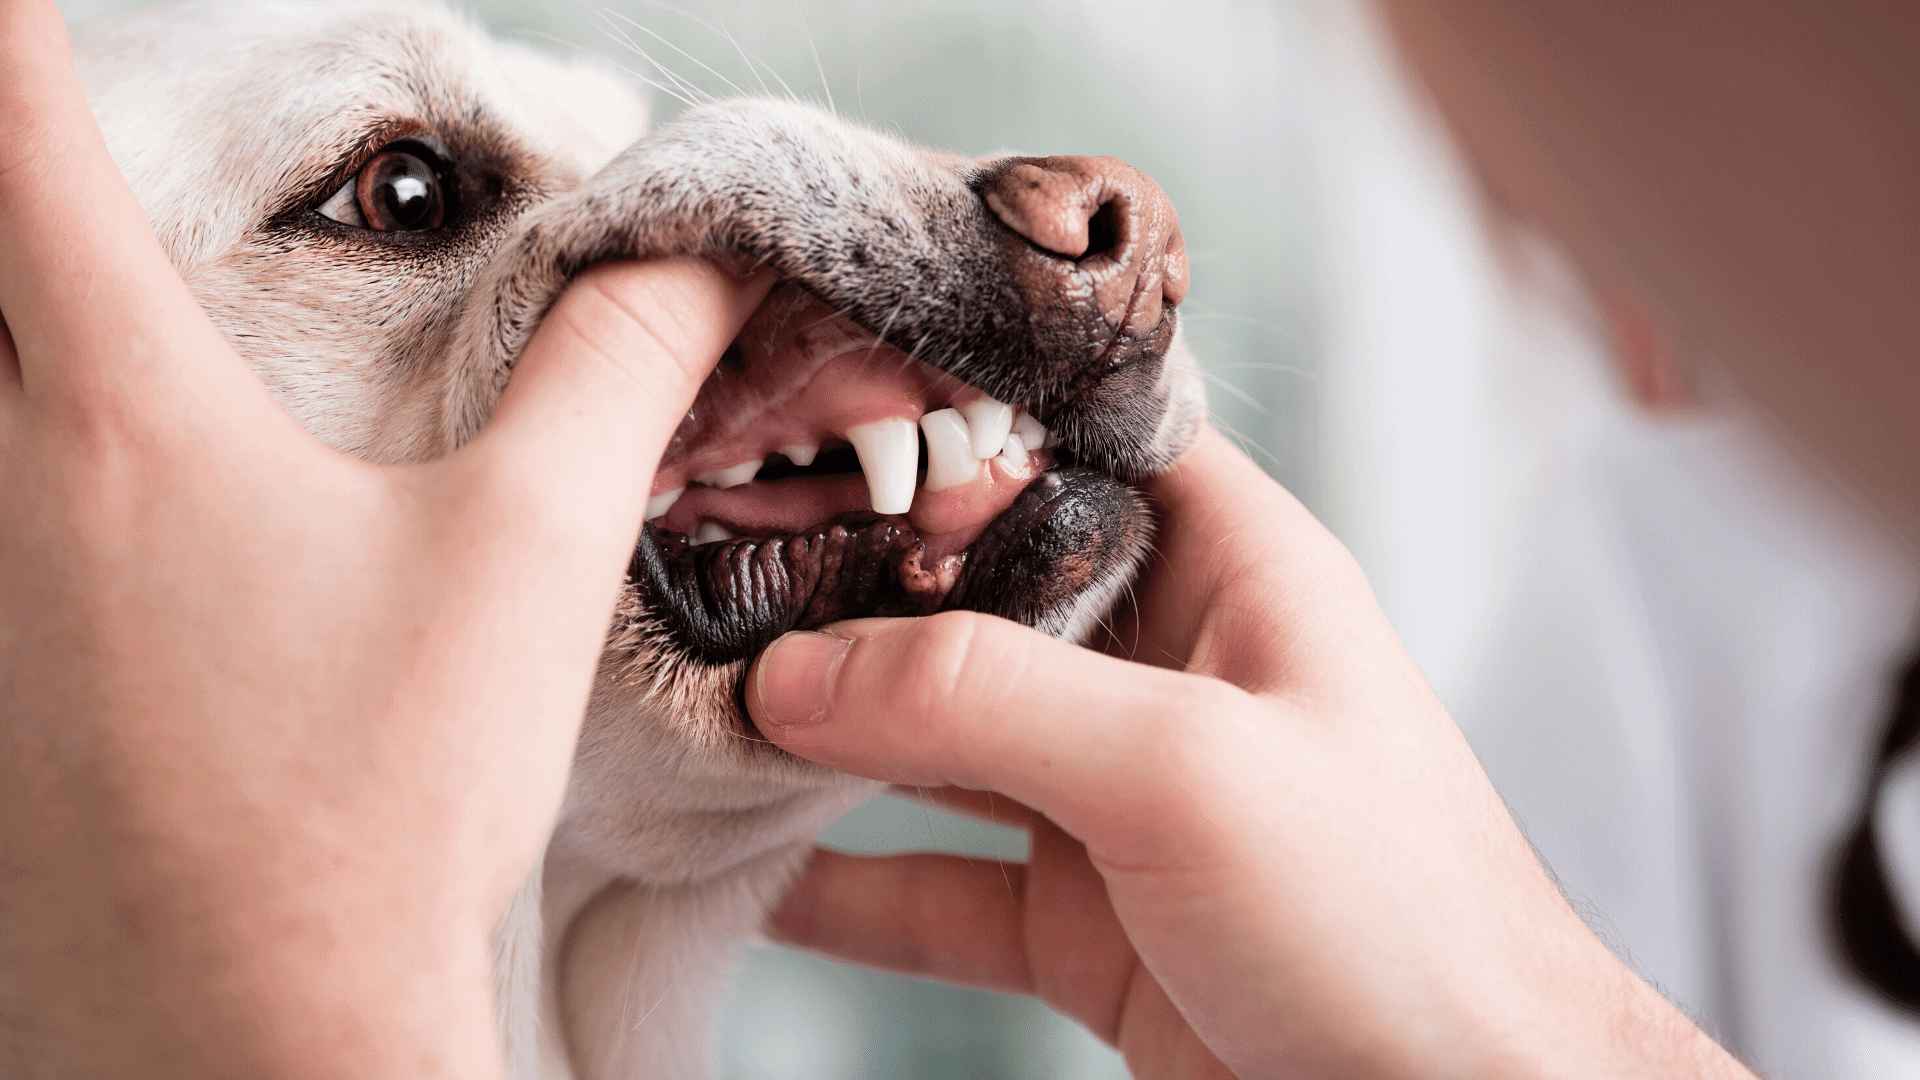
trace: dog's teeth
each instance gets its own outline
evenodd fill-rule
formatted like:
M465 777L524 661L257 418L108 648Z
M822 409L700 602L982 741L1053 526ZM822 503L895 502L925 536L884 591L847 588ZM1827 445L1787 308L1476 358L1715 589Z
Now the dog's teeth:
M971 430L971 449L975 458L983 460L998 455L1014 422L1013 407L989 397L984 396L959 408Z
M651 496L646 504L645 517L650 521L667 513L684 492L684 487L657 495Z
M1028 464L1028 451L1023 441L1018 434L1010 432L1006 438L1000 457L1005 461L1011 470L1023 470Z
M805 467L811 465L815 459L818 451L818 446L806 444L795 444L779 448L779 452L797 466Z
M918 460L918 442L917 425L913 418L897 417L851 426L846 437L853 444L868 486L873 511L882 514L905 514L910 510L914 494Z
M701 523L690 537L690 544L694 547L734 538L734 534L715 522L707 521Z
M699 474L694 478L696 482L712 487L722 489L736 487L750 482L762 467L762 460L744 461L728 467Z
M1029 414L1023 413L1012 423L1012 433L1019 438L1024 448L1029 451L1042 448L1049 436L1048 430Z
M949 408L929 413L921 418L920 425L926 436L928 465L924 487L931 492L937 492L969 482L979 474L979 461L974 452L967 419L957 410Z

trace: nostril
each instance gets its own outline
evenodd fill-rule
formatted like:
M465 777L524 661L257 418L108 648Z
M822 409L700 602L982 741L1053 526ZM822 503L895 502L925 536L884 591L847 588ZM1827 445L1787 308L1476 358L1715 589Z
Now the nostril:
M1115 200L1109 200L1101 205L1087 222L1088 242L1087 249L1077 257L1076 262L1111 252L1120 243L1120 224L1119 213Z

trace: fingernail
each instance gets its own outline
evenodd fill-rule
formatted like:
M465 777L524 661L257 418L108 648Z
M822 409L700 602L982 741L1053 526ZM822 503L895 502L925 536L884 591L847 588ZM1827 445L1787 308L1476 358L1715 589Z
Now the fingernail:
M816 631L797 631L785 634L763 652L756 668L755 685L759 706L753 717L759 726L794 727L824 720L831 705L833 683L837 669L852 641Z

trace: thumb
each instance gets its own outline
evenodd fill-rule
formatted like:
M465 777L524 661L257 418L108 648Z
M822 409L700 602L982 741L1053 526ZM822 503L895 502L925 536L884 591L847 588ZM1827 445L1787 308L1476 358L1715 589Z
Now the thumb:
M509 471L534 481L520 490L539 490L560 506L604 508L628 544L638 529L651 478L668 443L708 374L777 278L770 270L742 278L705 256L602 264L582 273L556 301L527 346L488 426L454 457L486 474Z
M1219 680L1124 661L1056 640L1007 620L969 612L951 612L925 618L856 620L783 636L758 657L746 680L746 707L762 734L788 751L850 773L930 789L950 786L1003 793L1041 812L1095 850L1145 844L1193 811L1191 779L1221 752L1224 739L1244 748L1251 697Z

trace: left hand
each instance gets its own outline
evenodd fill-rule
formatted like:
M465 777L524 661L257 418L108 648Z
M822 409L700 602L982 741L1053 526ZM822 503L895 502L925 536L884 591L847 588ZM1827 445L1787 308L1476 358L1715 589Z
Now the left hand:
M706 374L768 287L697 258L599 267L564 294L527 350L490 425L462 450L434 464L381 468L328 449L295 425L206 318L172 268L107 151L75 76L60 15L50 0L0 0L0 522L0 1076L492 1076L499 1072L486 948L493 925L550 834L598 654L659 456Z

